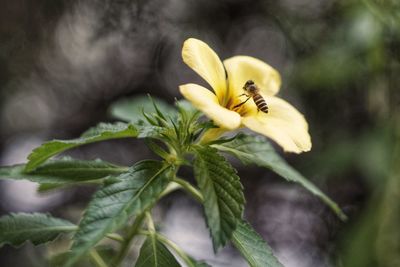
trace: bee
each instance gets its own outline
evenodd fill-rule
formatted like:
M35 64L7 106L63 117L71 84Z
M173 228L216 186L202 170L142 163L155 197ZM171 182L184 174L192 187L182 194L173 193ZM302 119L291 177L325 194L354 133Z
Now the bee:
M239 107L246 103L250 98L253 98L253 100L256 105L258 110L260 110L265 113L268 113L268 106L265 100L261 95L259 92L260 92L260 90L257 86L252 80L248 80L245 84L243 88L246 92L238 97L243 96L249 97L245 100L245 101L233 107L235 108Z

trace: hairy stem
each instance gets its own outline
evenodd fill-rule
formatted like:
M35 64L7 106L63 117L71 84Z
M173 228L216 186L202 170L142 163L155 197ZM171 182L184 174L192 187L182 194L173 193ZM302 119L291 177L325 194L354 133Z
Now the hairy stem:
M161 193L160 198L161 198L178 189L182 188L183 187L175 182L170 182L165 190Z
M123 241L124 243L124 239L121 235L114 233L110 233L106 235L106 237L112 240L117 241L122 243Z
M108 266L101 257L95 249L91 249L93 250L90 250L90 255L93 261L96 265L96 266L101 267L108 267Z
M192 185L188 182L180 178L176 177L172 180L182 186L182 188L195 198L198 202L203 203L204 199L202 195L198 189L197 189Z
M145 217L145 213L141 213L135 220L126 238L125 239L122 243L121 248L114 262L113 266L120 266L120 265L127 254L131 246L131 244L139 229L140 228Z
M121 248L119 252L114 261L114 262L113 266L117 267L120 266L123 260L126 256L131 246L131 244L135 236L137 235L140 228L142 224L147 212L144 212L138 216L135 220L130 230L125 238L122 238L122 243ZM170 183L164 191L160 194L159 198L160 198L166 195L179 188L180 188L180 185L175 183ZM151 207L147 210L151 210L152 207ZM109 238L114 239L112 238L108 236Z
M145 215L146 213L147 225L148 229L150 232L154 232L154 233L156 232L154 223L151 215L150 212L146 212Z

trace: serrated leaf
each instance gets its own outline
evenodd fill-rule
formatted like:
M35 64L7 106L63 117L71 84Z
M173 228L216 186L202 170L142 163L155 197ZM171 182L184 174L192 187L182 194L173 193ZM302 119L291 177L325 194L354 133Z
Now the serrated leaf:
M136 262L135 267L179 267L181 266L177 261L170 251L158 240L154 234L150 234L142 246L140 251L139 256Z
M137 124L141 122L146 123L143 119L143 112L148 113L146 114L156 113L153 103L154 102L157 107L163 114L172 116L176 116L176 110L170 105L161 100L154 98L155 97L150 98L147 96L142 96L129 99L123 99L116 102L112 104L110 108L110 112L115 118L120 119L124 121L131 122Z
M0 179L10 179L19 180L24 179L39 183L45 187L43 188L53 188L81 182L90 181L103 178L112 175L117 175L128 170L128 168L115 165L98 159L90 161L88 160L77 160L67 157L65 157L60 159L47 162L38 167L30 173L24 173L25 164L4 167L0 167Z
M284 267L273 254L271 249L268 245L257 233L247 222L243 221L238 223L237 227L233 234L232 241L234 245L239 251L242 255L247 261L251 267Z
M317 196L329 206L341 219L346 220L346 215L341 210L338 205L334 202L311 182L308 180L286 162L274 149L267 139L260 136L252 136L243 134L239 134L237 138L229 142L212 146L221 151L231 154L239 159L245 164L255 164L259 166L268 168L287 180L287 181L294 182L299 184L312 193Z
M92 198L79 225L79 229L75 235L73 244L71 248L71 255L67 266L71 266L78 258L84 254L108 233L116 230L131 217L140 214L155 203L160 194L167 186L170 180L169 173L170 167L166 166L161 162L148 160L140 162L134 165L129 172L122 174L118 177L108 179L105 186L96 192Z
M33 170L42 163L53 156L62 152L69 149L90 143L112 139L124 138L129 137L137 137L138 131L133 125L119 122L114 124L101 123L85 132L80 138L68 140L55 140L47 142L32 151L32 152L28 157L28 162L25 169L26 172L29 172Z
M41 178L39 189L40 192L62 187L69 186L78 183L88 182L93 182L96 180L102 179L111 175L118 175L129 170L129 168L115 165L108 162L97 159L92 161L86 160L76 160L69 158L63 158L59 160L53 160L45 163L36 168L30 175ZM47 182L43 177L47 178Z
M245 202L243 192L243 187L240 182L240 178L236 175L236 170L226 161L224 157L218 154L216 149L206 146L201 147L199 146L195 148L196 154L194 165L194 173L200 190L204 197L204 208L208 226L213 240L214 251L217 251L218 247L225 245L227 241L231 239L232 233L236 227L237 223L241 220Z
M75 231L77 226L68 221L53 217L47 214L37 213L13 213L0 218L0 247L5 244L9 244L15 246L19 246L28 241L32 242L35 245L37 245L52 241L57 238L60 234Z

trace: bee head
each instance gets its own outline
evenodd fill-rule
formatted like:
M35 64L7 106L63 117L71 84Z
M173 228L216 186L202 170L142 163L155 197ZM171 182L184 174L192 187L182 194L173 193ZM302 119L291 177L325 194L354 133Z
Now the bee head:
M257 90L257 88L255 84L252 80L248 80L245 84L243 88L246 91L250 93L255 93Z

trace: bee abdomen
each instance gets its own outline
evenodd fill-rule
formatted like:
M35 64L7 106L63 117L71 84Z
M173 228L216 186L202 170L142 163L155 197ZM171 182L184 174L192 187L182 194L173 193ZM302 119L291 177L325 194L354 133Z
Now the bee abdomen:
M258 109L265 113L268 113L268 107L266 102L263 97L259 94L253 96L253 99Z

